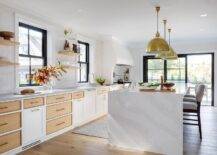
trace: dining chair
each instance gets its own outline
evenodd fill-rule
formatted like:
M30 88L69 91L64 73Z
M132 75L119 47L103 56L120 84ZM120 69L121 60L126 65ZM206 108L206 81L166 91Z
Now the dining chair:
M194 97L187 100L183 99L183 124L186 125L195 125L199 127L200 138L202 141L202 134L201 121L200 112L201 102L203 98L205 87L205 85L203 84L198 84L196 89L195 98ZM198 119L187 118L185 118L189 116L192 117L196 116L197 118Z

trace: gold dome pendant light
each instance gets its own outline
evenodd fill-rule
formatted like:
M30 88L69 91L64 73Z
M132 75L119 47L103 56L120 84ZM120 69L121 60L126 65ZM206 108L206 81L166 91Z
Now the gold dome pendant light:
M147 47L146 52L152 54L150 53L154 54L161 53L159 52L169 51L169 46L165 39L161 38L160 35L159 31L158 30L158 14L160 10L160 7L158 6L156 7L157 17L157 30L155 38L154 38L149 42Z
M178 56L171 46L170 47L170 48L169 52L166 57L167 60L174 60L178 59ZM171 29L168 29L169 35L169 46L170 44L170 37Z

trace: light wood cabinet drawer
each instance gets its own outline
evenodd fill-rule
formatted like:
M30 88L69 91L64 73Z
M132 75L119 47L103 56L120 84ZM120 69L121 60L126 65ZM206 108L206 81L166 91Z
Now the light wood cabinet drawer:
M18 129L21 127L21 113L19 112L11 114L9 114L0 116L0 134L10 131Z
M44 105L44 98L42 97L37 97L39 98L26 99L23 101L23 105L25 109L39 106Z
M6 135L2 136L0 136L0 153L2 153L10 150L20 146L21 144L21 135L20 131L16 132Z
M45 114L47 114L46 118L49 119L59 116L69 113L73 112L72 111L72 105L71 101L67 102L66 102L54 105L48 106L47 107L47 111L46 109L47 113Z
M47 134L48 134L52 133L67 127L71 125L72 123L72 116L70 115L66 116L63 116L65 117L60 118L50 121L47 122L47 128L46 126Z
M48 96L47 98L47 102L45 103L49 104L61 102L71 100L71 94L60 94L62 95L58 95Z
M79 91L81 92L76 92L72 93L72 99L77 99L84 98L84 91Z
M20 110L21 108L21 101L10 101L6 102L0 102L0 114L3 113L14 111Z

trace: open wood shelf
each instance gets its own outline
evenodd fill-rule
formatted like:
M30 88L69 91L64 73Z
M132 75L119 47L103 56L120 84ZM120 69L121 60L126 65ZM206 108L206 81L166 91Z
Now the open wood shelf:
M5 66L12 66L19 65L19 63L15 63L7 60L1 59L0 60L0 67Z
M8 40L2 39L0 39L0 45L7 46L11 46L20 45L20 43L15 41Z
M72 51L62 50L64 51L59 51L58 54L68 56L74 57L80 55L79 53L74 53L76 52Z

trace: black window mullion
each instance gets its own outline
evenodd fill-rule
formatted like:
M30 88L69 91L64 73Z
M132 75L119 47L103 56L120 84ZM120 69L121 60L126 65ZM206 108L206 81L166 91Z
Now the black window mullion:
M167 60L164 60L164 82L168 81L167 80Z

